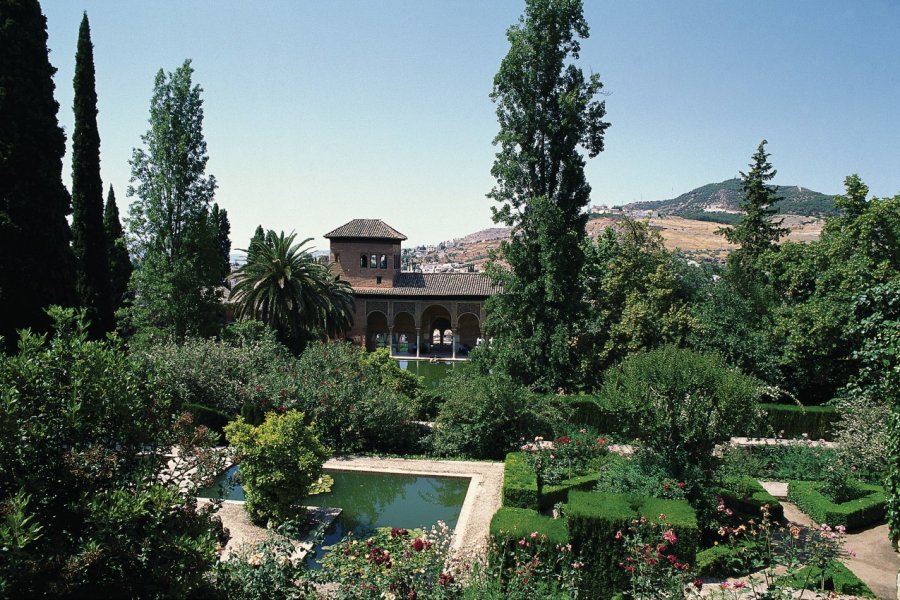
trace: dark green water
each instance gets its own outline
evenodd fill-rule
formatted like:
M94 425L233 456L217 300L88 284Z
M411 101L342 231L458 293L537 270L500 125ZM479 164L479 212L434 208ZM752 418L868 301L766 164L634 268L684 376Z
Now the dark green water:
M466 478L421 476L368 472L325 470L335 479L331 493L308 497L303 503L310 506L340 507L343 511L326 534L324 543L317 547L315 556L310 556L309 566L315 568L323 553L322 547L338 543L348 532L361 539L379 527L396 527L409 529L430 527L441 520L451 528L455 527L471 480ZM204 497L216 496L219 485L227 485L227 481L238 469L234 466L218 478L212 487L200 491L198 495ZM244 500L243 489L235 485L224 498L234 500Z
M424 387L429 388L437 386L451 371L457 363L448 362L413 361L398 359L399 366L404 369L414 373L424 379Z

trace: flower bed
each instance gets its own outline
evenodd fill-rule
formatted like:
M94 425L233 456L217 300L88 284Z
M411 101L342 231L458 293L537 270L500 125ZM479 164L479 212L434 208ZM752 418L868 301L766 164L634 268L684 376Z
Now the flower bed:
M857 484L866 495L839 504L835 503L820 491L823 484L819 482L791 481L788 487L788 498L817 523L827 523L832 526L843 525L849 530L857 530L871 524L879 522L885 518L887 498L884 488L876 485Z
M700 536L694 511L686 501L638 497L630 495L572 491L565 509L570 539L576 553L585 558L585 570L582 581L582 592L589 598L608 598L626 588L628 578L621 564L625 559L625 547L619 543L623 531L627 531L633 520L643 517L656 519L662 514L675 537L667 551L675 554L683 562L694 563Z
M751 518L759 519L763 505L769 505L769 513L772 519L780 522L783 518L783 508L779 501L762 487L760 483L753 477L730 477L723 482L724 486L717 491L729 507L742 513Z
M837 561L833 561L825 568L825 588L833 591L838 594L856 597L876 598L871 589L843 564ZM787 586L801 586L807 581L822 581L822 571L817 567L809 566L802 569L792 576L781 579L780 583Z
M578 476L553 484L544 486L540 498L538 498L537 479L535 474L523 452L513 452L506 455L502 496L503 505L509 507L516 507L537 510L543 510L551 507L557 503L567 501L570 491L592 489L596 484L599 476L596 472Z

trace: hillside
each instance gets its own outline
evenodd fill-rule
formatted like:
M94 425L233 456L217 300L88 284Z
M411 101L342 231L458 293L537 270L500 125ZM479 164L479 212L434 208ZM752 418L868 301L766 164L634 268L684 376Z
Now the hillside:
M624 206L624 210L649 210L658 211L660 215L672 215L695 219L725 222L734 222L736 218L723 216L738 213L741 195L741 180L736 178L717 183L708 184L667 200L636 202ZM777 186L777 192L782 199L777 206L779 213L815 217L822 217L837 213L833 197L798 186Z

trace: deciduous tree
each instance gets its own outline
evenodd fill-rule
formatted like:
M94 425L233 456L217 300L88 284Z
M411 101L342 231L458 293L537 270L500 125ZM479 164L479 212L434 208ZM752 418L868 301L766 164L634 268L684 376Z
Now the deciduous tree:
M572 62L579 58L580 40L588 37L589 31L580 0L529 0L519 23L506 32L511 46L495 77L491 98L496 104L500 130L493 142L499 147L492 170L497 183L488 196L500 205L492 208L494 220L512 226L512 235L500 248L507 267L492 270L503 289L490 300L488 330L495 339L495 356L516 380L546 389L569 388L573 385L573 342L584 312L579 279L584 260L583 247L590 187L585 179L583 149L590 158L603 151L605 103L599 99L602 86L598 74L587 76Z
M157 74L150 109L150 128L142 138L144 148L135 149L131 160L132 174L128 195L136 198L130 208L131 250L137 269L131 281L135 297L131 310L132 325L148 334L154 330L179 340L190 334L205 335L216 333L222 324L222 310L218 288L221 282L221 255L217 242L217 232L210 224L210 207L216 186L215 178L205 173L208 159L206 143L203 134L203 112L200 87L192 83L193 70L189 59L167 76L161 69Z

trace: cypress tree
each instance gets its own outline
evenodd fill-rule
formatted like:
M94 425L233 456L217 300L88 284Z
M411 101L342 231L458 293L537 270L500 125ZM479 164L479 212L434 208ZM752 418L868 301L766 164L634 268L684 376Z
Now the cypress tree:
M114 327L109 265L104 231L103 214L104 210L100 169L100 141L97 123L97 98L95 86L95 72L88 16L84 13L79 32L74 81L74 122L72 167L73 247L76 269L76 290L79 303L85 308L90 322L90 332L93 337L100 338Z
M53 68L48 57L46 22L37 0L0 0L0 145L0 335L5 337L7 350L14 348L17 328L48 329L50 321L44 310L50 304L72 305L74 298L74 259L69 243L71 236L66 217L70 210L70 199L62 180L62 159L65 152L65 136L57 120L58 103L54 99Z
M215 233L218 251L221 258L222 278L228 286L227 279L230 273L231 268L230 255L231 248L230 233L230 224L226 210L220 208L217 203L214 203L210 214L211 225Z
M109 260L111 297L113 310L118 309L125 301L129 282L132 271L132 265L127 248L126 242L117 207L113 188L110 186L109 192L104 212L104 228L107 253Z

